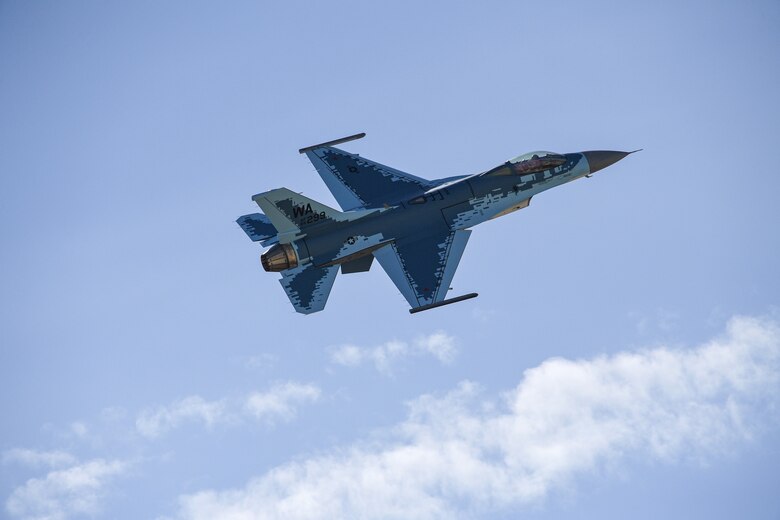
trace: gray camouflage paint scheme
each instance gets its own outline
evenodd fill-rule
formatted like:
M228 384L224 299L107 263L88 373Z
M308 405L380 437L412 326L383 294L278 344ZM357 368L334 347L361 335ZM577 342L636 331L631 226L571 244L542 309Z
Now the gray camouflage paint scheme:
M515 171L511 161L483 173L436 180L428 180L410 175L325 144L303 150L311 161L343 210L339 211L284 188L264 192L253 197L265 214L258 213L241 216L237 222L251 239L267 246L277 243L292 245L299 259L298 267L283 271L280 282L297 312L307 314L323 310L339 269L345 274L368 271L375 257L412 308L443 302L471 232L469 228L493 218L527 207L532 197L541 192L593 173L623 158L631 152L600 151L549 155L561 164L546 169L524 173Z

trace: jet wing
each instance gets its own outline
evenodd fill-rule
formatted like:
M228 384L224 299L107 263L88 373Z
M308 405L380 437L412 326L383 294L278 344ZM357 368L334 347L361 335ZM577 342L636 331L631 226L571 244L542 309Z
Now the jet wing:
M322 310L325 306L339 269L339 265L324 267L318 267L308 264L308 265L283 272L280 282L296 311L303 314L310 314Z
M361 208L379 208L417 194L430 188L434 185L429 181L409 174L327 145L319 145L301 150L306 154L341 207L345 211Z
M470 230L460 230L452 232L448 230L419 238L400 239L372 253L413 309L443 301L445 298L471 232Z

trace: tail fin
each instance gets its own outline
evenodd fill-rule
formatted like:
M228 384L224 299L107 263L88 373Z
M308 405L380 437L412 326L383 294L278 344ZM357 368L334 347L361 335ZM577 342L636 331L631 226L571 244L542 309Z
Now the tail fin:
M278 232L281 240L283 235L294 236L305 232L307 228L328 222L350 220L351 218L339 211L285 188L280 188L253 196L253 200L258 204Z

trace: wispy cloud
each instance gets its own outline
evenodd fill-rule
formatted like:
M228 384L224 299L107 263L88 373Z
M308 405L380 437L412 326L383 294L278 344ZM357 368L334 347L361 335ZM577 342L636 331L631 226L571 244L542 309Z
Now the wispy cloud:
M70 428L70 432L76 437L83 440L87 438L89 434L89 429L85 423L81 421L76 421L71 423Z
M29 479L24 485L17 487L6 501L6 511L13 517L33 519L62 520L75 516L92 515L98 514L101 509L101 502L105 494L107 485L111 479L125 473L128 467L126 461L95 459L81 464L76 464L64 469L50 471L45 477Z
M357 367L365 362L372 363L379 372L390 373L394 364L398 361L409 356L431 355L443 363L448 363L452 362L457 352L454 337L448 335L441 330L429 335L419 337L410 343L396 340L392 340L373 347L361 347L350 344L341 345L330 350L330 358L332 363L349 367Z
M676 329L679 324L681 318L679 313L664 308L660 308L651 313L646 313L634 311L629 312L629 318L636 320L636 330L641 334L646 334L652 332L670 333Z
M273 424L279 421L286 422L294 418L300 406L318 401L321 396L321 389L313 384L289 381L274 383L268 390L252 392L242 399L225 399L209 401L198 395L192 395L165 406L159 406L147 409L138 414L135 424L137 432L149 439L155 439L188 422L201 424L208 428L212 428L219 424L228 424L239 423L247 418Z
M148 409L141 412L136 421L136 427L139 433L148 438L155 438L178 426L184 421L196 421L201 422L210 428L217 423L227 419L226 406L225 401L207 401L196 394L175 402L168 406L162 406L152 409Z
M763 413L779 396L780 329L775 321L742 317L730 320L726 334L690 351L661 348L586 360L551 359L525 372L519 384L496 400L485 402L477 385L466 381L444 397L425 395L410 404L409 418L392 430L386 442L350 445L334 452L284 464L249 482L244 488L225 491L207 490L180 498L179 518L444 518L477 516L491 509L512 507L538 500L577 477L631 455L673 463L690 458L708 458L752 438L770 414Z
M270 353L263 353L251 356L245 359L245 366L250 369L257 370L266 370L272 368L278 361L278 356Z
M14 448L3 453L2 458L3 464L16 463L31 468L36 468L43 467L54 468L66 466L76 462L76 458L69 453L57 450L51 451L43 451L21 448Z
M285 383L276 384L266 392L257 392L250 394L246 401L245 408L248 413L257 419L270 423L279 420L288 421L295 417L297 410L301 405L318 401L321 395L320 388L312 384L303 384L290 381Z
M486 323L490 321L495 318L498 314L496 310L492 309L488 309L477 306L472 309L471 313L472 317L481 322Z
M65 520L69 518L98 515L109 484L113 478L125 474L131 465L126 461L101 458L80 462L73 454L58 450L46 451L23 448L15 448L2 452L2 465L16 464L31 469L45 469L44 476L29 479L22 485L16 487L6 501L5 508L10 517L44 520ZM209 401L197 395L192 395L163 406L152 407L140 412L135 419L135 430L144 438L154 440L188 422L211 428L218 424L240 423L244 420L259 421L269 424L293 420L301 407L316 402L321 398L322 392L318 385L288 381L273 384L265 391L251 393L241 398ZM100 413L110 423L126 417L125 409L109 408ZM70 424L68 432L81 438L88 434L88 427L80 422Z

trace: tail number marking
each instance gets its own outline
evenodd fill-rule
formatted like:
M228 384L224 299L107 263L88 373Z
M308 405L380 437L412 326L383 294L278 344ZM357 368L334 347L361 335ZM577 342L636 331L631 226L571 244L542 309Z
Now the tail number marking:
M328 217L324 211L318 213L314 212L310 203L305 204L307 205L297 205L293 207L294 218L300 218L297 223L300 225L310 224L320 220L324 220Z

